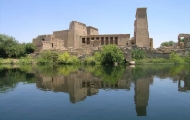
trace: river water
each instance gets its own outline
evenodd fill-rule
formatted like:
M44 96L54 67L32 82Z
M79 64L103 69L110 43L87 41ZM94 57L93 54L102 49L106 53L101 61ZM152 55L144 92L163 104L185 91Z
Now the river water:
M0 120L128 120L144 119L149 120L190 120L190 66L158 65L145 65L143 66L117 66L119 67L101 66L38 66L34 67L30 66L0 66Z

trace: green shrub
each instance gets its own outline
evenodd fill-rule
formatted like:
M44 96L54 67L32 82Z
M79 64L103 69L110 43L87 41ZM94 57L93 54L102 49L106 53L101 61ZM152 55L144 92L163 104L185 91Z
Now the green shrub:
M43 52L41 54L37 59L37 63L42 64L52 63L56 63L57 62L58 54L57 52L47 51Z
M134 59L135 63L138 65L147 63L147 60L145 59Z
M173 52L169 55L171 61L175 64L180 64L184 63L184 59L182 58L177 54Z
M184 57L184 61L187 63L190 63L190 51L189 49L188 54Z
M136 48L134 49L132 49L132 59L141 60L139 59L144 59L145 57L145 53L142 49Z
M0 58L0 64L3 64L3 60L4 59Z
M78 58L76 56L72 56L70 55L66 52L62 54L60 54L58 55L57 62L60 64L78 64L79 62Z
M101 52L101 63L104 64L114 64L115 62L119 63L123 63L124 61L124 57L123 53L117 46L113 44L111 44L103 46L103 48Z
M101 62L102 61L101 58L101 53L99 52L95 52L94 54L94 58L96 61L97 62Z
M95 65L96 64L95 57L93 56L89 56L85 58L84 63L85 64Z
M33 61L31 56L27 55L29 56L23 57L21 57L21 59L19 61L20 64L32 64Z

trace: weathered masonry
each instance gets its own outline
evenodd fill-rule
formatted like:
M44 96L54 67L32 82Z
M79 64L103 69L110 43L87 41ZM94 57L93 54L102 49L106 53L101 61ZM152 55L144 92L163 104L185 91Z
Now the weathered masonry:
M117 46L126 47L136 46L140 47L153 48L153 39L149 38L148 25L147 17L146 8L137 8L136 15L136 19L134 25L134 37L130 38L130 34L99 34L98 28L92 27L94 26L87 26L86 24L79 22L75 21L71 21L69 27L70 28L66 30L54 31L52 35L39 35L37 38L33 39L33 44L37 46L37 52L43 51L45 50L64 51L68 51L72 49L78 50L79 49L97 49L97 47L100 47L104 45L112 44L116 44Z
M101 45L116 44L114 45L123 46L130 45L130 43L129 38L130 40L130 34L114 34L110 35L90 35L82 37L81 36L82 46L88 46L97 47Z
M182 49L190 48L190 34L179 34L178 37L178 46ZM182 40L183 40L183 41L182 42Z
M153 48L153 38L149 38L148 24L147 15L147 11L146 13L147 8L137 8L136 15L136 19L134 23L134 44L135 44L139 47Z

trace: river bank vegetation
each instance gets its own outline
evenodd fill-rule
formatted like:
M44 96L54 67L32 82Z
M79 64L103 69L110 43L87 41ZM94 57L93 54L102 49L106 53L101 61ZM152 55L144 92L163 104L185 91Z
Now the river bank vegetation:
M40 54L38 57L34 58L30 55L26 55L25 57L21 57L16 59L14 58L5 58L7 59L0 58L0 64L20 64L25 65L32 64L45 65L50 64L57 65L55 64L72 65L77 65L81 64L88 65L100 65L113 64L116 62L122 65L125 63L124 57L122 53L119 49L116 49L117 47L113 46L105 46L106 49L102 49L102 51L96 52L92 55L91 56L87 56L81 59L79 59L75 56L69 55L67 52L63 53L59 53L50 51L46 51ZM132 60L136 62L137 65L144 64L189 64L190 62L190 53L187 55L182 57L175 53L171 53L169 56L169 59L161 58L147 58L145 53L141 50L139 49L136 49L132 50ZM115 48L115 52L111 52L114 51L113 48L114 50ZM109 47L112 49L108 49Z
M116 63L122 65L126 63L122 50L120 50L117 46L112 44L103 46L102 50L96 52L92 55L86 56L80 59L75 56L71 55L68 52L60 53L52 51L45 51L35 56L35 57L31 55L35 50L35 46L31 43L19 43L14 37L2 34L0 34L0 64L22 64L26 65L29 64L33 64L44 65L51 64L56 65L54 64L73 65L77 65L81 64L88 65L88 64L93 65L106 65L110 64L112 65ZM132 56L132 60L136 62L136 64L148 64L146 63L153 64L189 64L190 62L190 51L188 55L182 57L175 53L171 53L169 56L169 59L161 58L147 58L146 54L142 49L134 48L136 49L132 49L131 56ZM169 46L173 44L173 41L166 42ZM163 46L165 45L163 42Z

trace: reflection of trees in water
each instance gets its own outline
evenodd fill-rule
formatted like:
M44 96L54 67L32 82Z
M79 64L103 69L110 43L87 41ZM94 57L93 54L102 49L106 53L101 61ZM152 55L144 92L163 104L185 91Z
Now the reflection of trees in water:
M104 82L115 84L123 77L125 73L124 74L125 70L125 67L123 66L93 66L95 67L91 67L89 70L88 66L85 70L88 72L94 73L93 74L93 75L99 78Z
M64 65L45 65L47 66L42 65L40 66L36 66L35 69L36 70L41 74L45 76L51 76L51 77L53 76L62 75L66 76L73 72L77 71L79 68L79 66L75 65L68 65L70 66Z
M46 72L41 74L38 70L34 70L38 73L39 82L38 80L36 86L42 90L51 90L57 92L57 91L69 93L70 99L71 102L74 103L85 99L87 97L85 96L90 96L95 95L99 90L97 89L104 88L111 88L109 87L116 88L127 88L126 86L129 84L130 87L130 81L127 85L127 81L123 78L125 69L124 67L112 67L92 66L83 66L83 67L79 69L75 67L72 67L75 69L68 68L71 66L63 66L55 70L57 75L49 73L51 74L46 75ZM70 69L71 73L64 73L69 71L67 70Z
M190 74L190 67L188 66L184 66L180 65L182 66L166 65L146 65L142 66L136 66L136 67L132 69L132 76L133 80L135 80L139 78L145 77L156 76L160 78L168 78L168 77L172 78L184 76L184 73L189 74Z
M0 92L7 92L14 89L19 82L34 83L35 83L34 73L33 75L33 73L29 73L25 71L27 69L15 68L2 68L0 71Z
M18 68L0 69L0 87L1 91L6 91L11 89L15 87L18 82L25 82L29 83L30 82L34 83L36 80L36 85L38 89L45 90L51 90L55 92L62 92L69 93L70 101L74 103L83 100L88 96L96 95L101 88L105 89L109 88L116 89L125 89L130 90L131 82L134 82L135 86L135 97L134 97L136 105L137 114L141 115L145 115L146 111L143 111L148 104L149 88L149 84L153 83L153 77L156 76L161 78L165 78L169 77L174 79L172 80L181 80L185 82L185 86L179 85L179 91L184 91L189 90L190 86L190 81L189 77L190 73L190 68L187 66L160 65L153 66L152 65L147 65L143 66L137 66L133 68L121 66L114 67L108 66L38 66L33 68L25 66Z

